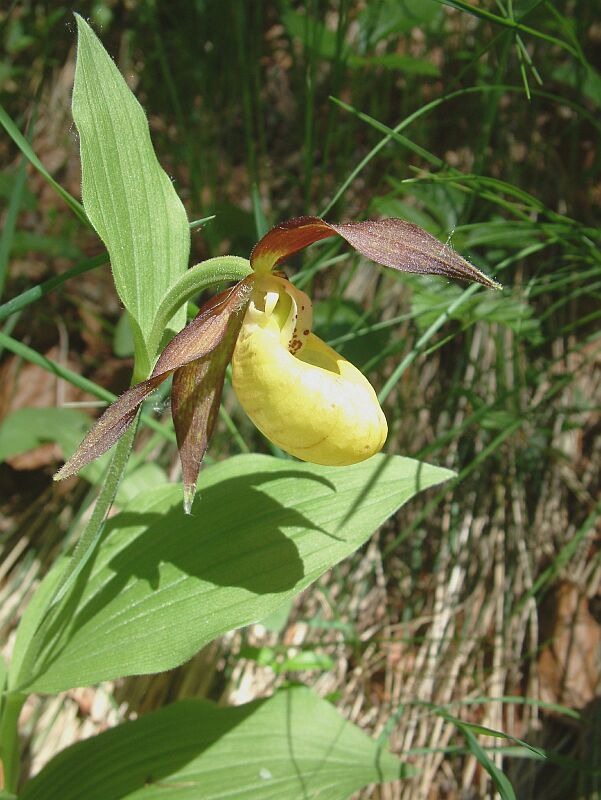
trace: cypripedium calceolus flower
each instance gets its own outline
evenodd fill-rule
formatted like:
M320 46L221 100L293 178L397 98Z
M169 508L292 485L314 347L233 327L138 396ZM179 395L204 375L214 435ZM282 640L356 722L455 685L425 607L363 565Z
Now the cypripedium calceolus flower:
M400 271L440 275L478 282L493 289L499 285L418 226L396 219L334 225L315 217L299 217L273 228L255 245L250 258L252 273L207 303L192 322L171 340L160 356L149 378L130 388L108 408L55 478L67 478L109 449L134 421L141 402L172 374L171 407L183 472L185 510L190 511L199 470L217 418L227 363L232 362L233 387L244 410L264 435L286 452L302 460L325 465L348 465L364 460L379 451L386 440L387 424L372 386L357 369L312 333L312 308L310 298L273 270L292 254L321 239L339 235L361 254L380 264Z

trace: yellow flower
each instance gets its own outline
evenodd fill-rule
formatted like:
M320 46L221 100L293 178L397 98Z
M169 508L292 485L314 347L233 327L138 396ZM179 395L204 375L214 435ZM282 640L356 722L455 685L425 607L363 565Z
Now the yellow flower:
M312 333L312 307L309 297L273 270L284 260L310 244L338 234L357 251L380 264L401 271L440 275L478 282L492 289L500 286L418 226L396 219L334 225L315 217L300 217L278 225L267 233L254 248L250 260L252 273L207 303L192 322L172 339L160 356L149 378L130 388L107 409L73 455L55 477L59 479L70 476L110 448L135 420L141 401L173 373L171 406L183 473L185 511L190 511L199 470L217 417L227 364L232 360L234 389L244 410L264 435L286 452L302 460L324 465L347 465L362 461L380 450L387 437L387 424L372 386L358 370Z
M349 465L364 460L381 449L387 437L387 423L373 388L361 372L311 332L312 308L310 298L282 277L261 275L254 283L250 300L234 351L232 362L234 388L241 405L259 430L282 450L304 461L331 466Z

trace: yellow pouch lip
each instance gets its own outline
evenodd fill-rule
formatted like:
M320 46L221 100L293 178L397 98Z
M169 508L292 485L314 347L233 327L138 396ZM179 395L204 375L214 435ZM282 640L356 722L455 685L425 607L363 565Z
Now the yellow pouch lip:
M295 314L292 310L283 325L272 298L263 303L264 311L259 311L253 300L238 340L232 361L234 389L243 408L262 433L282 449L302 460L325 465L346 465L362 461L380 450L386 440L387 426L374 390L360 371L306 328L302 346L295 352L288 339L289 319ZM276 276L262 276L262 282L254 291L284 291L290 297L288 282ZM306 306L309 301L304 293L294 290L297 295L292 297L291 307Z

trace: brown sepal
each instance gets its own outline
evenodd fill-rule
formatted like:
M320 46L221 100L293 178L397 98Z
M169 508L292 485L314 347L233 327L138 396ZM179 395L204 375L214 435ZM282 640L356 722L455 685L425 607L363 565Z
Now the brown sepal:
M135 418L137 410L144 399L176 370L215 350L228 331L229 316L239 307L243 308L248 298L253 278L252 274L231 288L211 299L201 310L195 319L171 340L159 358L149 378L130 388L109 406L81 443L76 451L54 477L58 480L69 477L105 452L123 435Z
M375 262L400 271L425 274L437 274L459 279L477 282L489 288L500 288L500 284L487 276L464 259L448 245L442 243L417 225L395 218L374 221L354 222L342 224L330 224L317 217L306 216L293 219L274 227L258 242L251 254L251 264L256 271L263 272L269 271L287 258L310 244L337 234L343 238L356 250Z
M417 225L395 218L389 219L332 225L332 229L345 239L353 248L375 262L400 271L425 274L435 274L479 283L489 288L501 288L498 283L484 274L464 259L450 246L442 243Z
M335 235L336 231L329 224L317 217L305 216L289 220L278 225L267 232L255 246L251 254L250 260L252 268L259 272L268 272L285 259L311 244L325 238Z
M242 305L235 297L232 302L235 307L228 320L226 332L217 346L208 354L176 370L174 374L171 395L171 405L181 463L184 488L184 511L190 513L195 493L199 470L217 419L226 369L231 359L248 303L248 297Z
M136 417L137 410L144 399L168 377L168 373L154 376L130 388L109 406L99 419L96 424L88 433L72 456L54 476L54 480L61 480L75 474L88 464L103 454L124 434Z

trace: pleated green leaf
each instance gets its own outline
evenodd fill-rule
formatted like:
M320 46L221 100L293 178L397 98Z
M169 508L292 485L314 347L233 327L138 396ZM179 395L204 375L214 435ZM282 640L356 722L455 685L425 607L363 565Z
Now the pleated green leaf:
M8 673L7 665L1 653L0 656L0 692L4 692L6 684ZM0 701L0 709L2 705L2 701Z
M191 517L181 511L181 486L160 487L138 495L126 509L108 522L102 543L86 577L78 604L59 639L52 639L52 629L36 652L41 654L30 675L21 675L19 684L30 691L55 692L126 675L159 672L183 663L208 642L224 632L262 619L364 543L377 527L417 492L452 477L450 471L401 457L380 455L351 467L323 467L255 455L239 455L202 472Z
M173 800L216 800L228 797L251 800L343 800L367 784L394 780L410 774L409 770L391 754L382 750L358 728L344 719L331 705L302 686L278 692L273 698L225 709L203 700L186 700L164 708L68 748L52 760L23 790L20 800L107 800L111 798L148 800L167 796Z
M82 198L87 215L106 246L109 253L117 292L131 317L139 372L148 373L154 353L146 353L146 346L158 306L170 287L187 270L190 236L186 213L169 177L159 164L153 148L145 113L100 42L86 22L76 14L78 29L78 45L72 111L79 134L82 168ZM168 326L176 332L185 324L185 311L181 309Z

